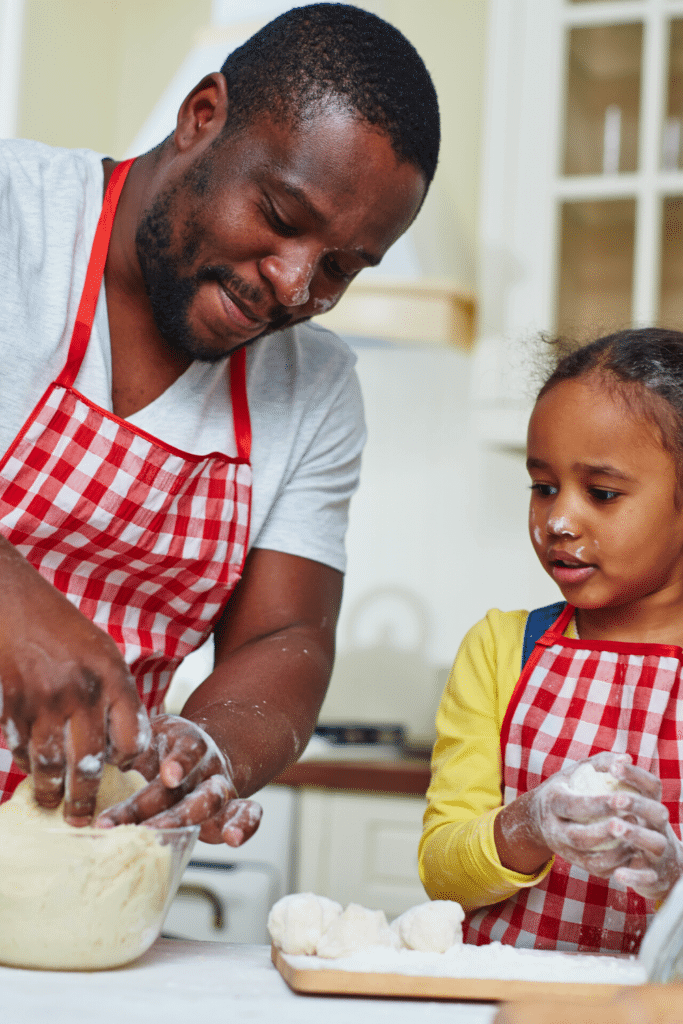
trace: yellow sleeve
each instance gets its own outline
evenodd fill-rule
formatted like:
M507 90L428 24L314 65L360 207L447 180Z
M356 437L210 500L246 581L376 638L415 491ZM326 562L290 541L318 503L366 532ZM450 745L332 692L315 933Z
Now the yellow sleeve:
M420 876L431 899L455 899L466 911L501 901L523 888L536 884L550 869L551 861L533 875L523 875L503 867L498 857L493 834L493 822L502 807L500 734L503 719L519 674L527 611L501 612L495 608L469 631L461 645L442 698L436 718L437 738L432 757L432 774L419 851Z

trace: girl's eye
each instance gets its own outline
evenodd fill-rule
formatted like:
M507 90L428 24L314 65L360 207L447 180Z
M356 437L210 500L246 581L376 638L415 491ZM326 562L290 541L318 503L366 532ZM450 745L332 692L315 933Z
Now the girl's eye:
M593 487L589 489L591 495L597 502L608 502L613 500L618 497L620 492L602 488Z
M554 485L543 483L533 483L531 486L531 490L543 497L550 497L558 493L558 488Z

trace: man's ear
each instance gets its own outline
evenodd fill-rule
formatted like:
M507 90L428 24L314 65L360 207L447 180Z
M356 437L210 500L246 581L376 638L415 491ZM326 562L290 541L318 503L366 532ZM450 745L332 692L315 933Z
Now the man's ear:
M228 106L227 83L221 72L214 72L204 77L192 90L184 100L179 110L174 135L175 146L179 152L185 152L195 145L213 141L222 130L227 118Z

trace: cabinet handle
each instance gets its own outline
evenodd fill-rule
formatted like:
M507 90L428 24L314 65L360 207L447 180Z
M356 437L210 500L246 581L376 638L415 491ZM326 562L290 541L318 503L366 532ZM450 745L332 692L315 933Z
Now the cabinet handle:
M185 896L198 898L206 900L211 906L213 911L213 927L215 931L220 931L224 929L225 925L225 917L223 905L220 899L208 888L202 885L190 884L182 884L178 886L177 896Z

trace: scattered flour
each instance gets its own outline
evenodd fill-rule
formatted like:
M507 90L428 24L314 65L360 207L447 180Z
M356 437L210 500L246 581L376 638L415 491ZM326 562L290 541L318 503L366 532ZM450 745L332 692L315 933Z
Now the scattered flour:
M333 901L309 893L286 896L273 906L269 919L269 929L274 945L281 949L288 963L298 970L336 970L367 973L389 973L416 976L624 985L638 985L646 982L646 969L636 958L521 949L495 942L479 947L462 943L463 908L453 901L434 901L411 908L387 926L385 914L352 904L342 913L327 908L333 916L329 925L317 941L316 955L299 955L289 952L283 944L280 928L284 909L293 909L315 918L319 928L322 910L316 900L340 909Z
M336 971L389 973L420 976L556 982L590 984L638 985L646 982L646 971L636 958L629 958L521 949L495 942L485 946L457 945L444 953L430 953L411 950L375 947L335 960L333 966ZM325 970L330 968L330 960L314 956L293 956L285 954L287 962L297 969Z
M162 845L152 829L130 824L109 829L73 828L64 821L62 807L47 811L36 803L30 777L21 783L10 800L0 807L0 962L8 965L44 969L94 970L120 965L140 955L156 938L168 891L172 862L171 848ZM137 772L122 773L106 765L97 801L97 813L131 795L147 782Z

